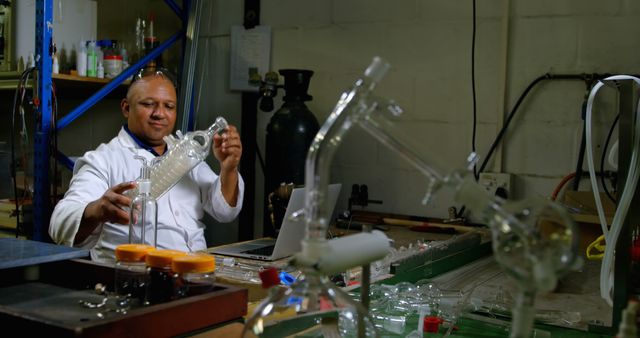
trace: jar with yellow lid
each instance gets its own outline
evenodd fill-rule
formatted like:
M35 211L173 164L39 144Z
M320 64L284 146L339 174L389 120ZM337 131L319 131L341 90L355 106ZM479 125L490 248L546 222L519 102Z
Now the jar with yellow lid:
M149 278L146 291L145 304L156 304L166 302L175 298L174 275L172 268L172 263L175 258L188 254L182 251L170 250L153 250L148 253L146 257L146 265Z
M140 302L144 301L147 278L145 259L148 252L155 249L151 246L138 244L123 244L116 247L115 252L116 259L114 283L114 290L120 299L118 303L121 307L126 307L130 306L132 302Z
M175 258L172 265L176 280L176 289L178 297L186 297L201 294L212 291L215 286L215 260L214 256L206 254L191 254Z

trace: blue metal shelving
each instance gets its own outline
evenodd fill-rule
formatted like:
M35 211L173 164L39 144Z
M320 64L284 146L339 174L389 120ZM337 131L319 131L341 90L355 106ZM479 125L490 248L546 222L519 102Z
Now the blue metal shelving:
M53 8L52 0L36 0L36 48L38 76L37 96L40 102L36 109L36 121L34 147L34 197L33 201L34 213L34 219L33 240L44 241L47 237L47 232L51 209L49 170L50 166L50 136L52 117L52 98L51 94L52 82L51 74L52 58L50 51L53 28L52 26Z

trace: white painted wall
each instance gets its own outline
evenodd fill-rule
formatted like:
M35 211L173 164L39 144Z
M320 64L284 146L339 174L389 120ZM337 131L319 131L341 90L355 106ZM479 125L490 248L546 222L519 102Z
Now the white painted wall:
M54 14L54 39L59 49L64 49L68 53L73 49L77 49L77 44L81 39L86 40L93 38L95 39L97 35L97 2L90 0L53 0ZM35 0L20 0L16 2L16 33L17 37L16 46L16 61L22 56L26 62L27 58L30 53L35 53Z
M350 0L328 1L302 0L270 0L261 2L261 23L273 27L272 69L303 68L314 70L310 90L315 99L307 104L320 121L324 121L335 104L342 90L351 86L376 54L385 58L394 66L377 91L380 95L395 99L406 109L406 115L399 124L407 137L419 145L416 149L441 163L446 170L462 167L471 149L471 127L472 107L470 75L471 20L472 0ZM528 84L543 73L640 73L640 40L631 37L640 35L640 3L632 0L599 1L595 0L538 1L516 0L477 0L476 78L478 123L477 149L481 157L485 155L504 118ZM513 173L515 177L515 196L549 195L562 177L575 169L582 126L580 114L585 85L576 81L556 81L539 84L521 107L507 136L501 163L494 163L492 170ZM434 203L425 207L419 204L426 188L424 177L394 154L360 130L353 130L336 154L331 176L345 185L338 207L345 208L351 183L369 184L370 198L384 200L384 205L371 205L373 210L442 217L447 216L447 207L454 204L449 193L440 194ZM242 6L238 1L221 0L210 2L201 39L208 54L199 60L208 71L202 92L214 94L201 99L200 106L229 114L239 113L239 94L228 92L228 63L229 25L241 23ZM612 119L616 93L609 89L598 104L600 112L596 121L600 129L596 143L600 148L602 136ZM259 148L264 155L264 130L271 115L259 113ZM262 198L262 172L257 170L257 197ZM261 215L262 201L256 201L256 214Z

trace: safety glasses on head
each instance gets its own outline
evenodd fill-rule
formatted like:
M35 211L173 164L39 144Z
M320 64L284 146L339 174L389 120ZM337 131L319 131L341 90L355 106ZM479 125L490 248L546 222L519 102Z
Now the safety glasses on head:
M145 66L137 71L133 76L130 86L134 84L137 81L143 78L151 76L160 76L170 81L174 86L177 91L178 85L174 75L169 71L165 68L152 66Z

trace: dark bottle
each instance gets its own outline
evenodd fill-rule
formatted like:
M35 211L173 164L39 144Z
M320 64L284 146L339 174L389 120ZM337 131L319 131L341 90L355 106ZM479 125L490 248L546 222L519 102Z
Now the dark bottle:
M309 147L319 128L319 123L313 114L307 107L305 103L313 98L307 93L311 76L313 72L309 70L293 69L283 69L278 72L284 77L284 84L285 94L282 107L274 113L267 127L266 140L266 166L265 199L283 183L292 183L296 185L304 184L305 161ZM281 217L272 223L270 215L265 215L264 236L274 236L282 221Z

